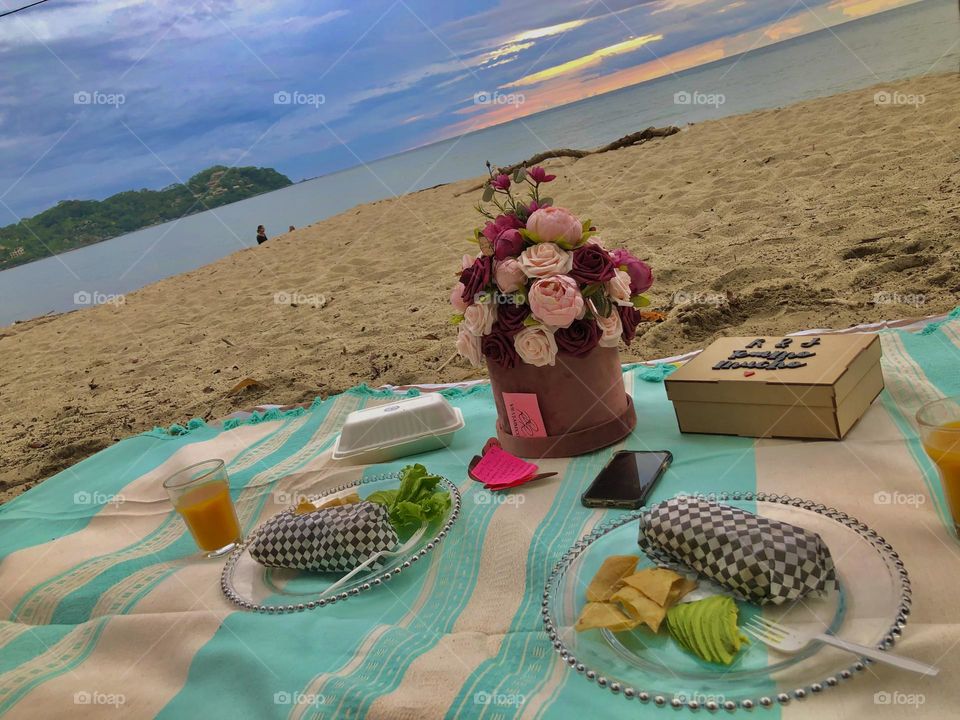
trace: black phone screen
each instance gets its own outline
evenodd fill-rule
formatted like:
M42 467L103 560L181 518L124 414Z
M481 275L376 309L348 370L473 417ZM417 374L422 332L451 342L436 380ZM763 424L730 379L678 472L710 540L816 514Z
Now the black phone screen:
M640 507L643 503L656 481L669 464L673 456L667 451L620 451L615 454L611 460L601 471L583 496L584 504L596 506L602 503L609 506L632 507Z

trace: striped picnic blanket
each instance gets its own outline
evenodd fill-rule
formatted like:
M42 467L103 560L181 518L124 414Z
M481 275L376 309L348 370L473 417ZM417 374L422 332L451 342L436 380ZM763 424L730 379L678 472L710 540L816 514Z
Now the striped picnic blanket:
M247 532L283 508L294 494L398 469L412 459L372 467L338 467L330 458L332 443L348 412L398 396L362 387L290 412L275 410L215 426L199 421L126 439L46 481L0 509L0 605L0 714L15 718L51 717L358 718L486 717L493 720L673 714L602 690L564 665L541 629L541 589L554 563L579 538L613 513L582 508L578 497L615 449L672 449L676 462L655 489L654 501L685 491L740 490L785 493L829 504L867 522L894 545L909 569L914 587L913 611L898 650L941 666L939 678L921 678L877 665L828 695L764 711L767 717L896 718L906 711L896 698L909 698L933 716L955 714L960 660L956 602L960 594L960 544L948 530L948 515L935 469L921 451L912 417L922 402L960 392L960 312L921 332L882 330L886 390L844 442L805 442L678 434L659 368L627 366L624 379L637 407L638 427L624 443L589 456L540 462L560 476L531 484L510 502L493 502L466 477L466 463L492 433L496 413L488 384L443 390L468 421L449 448L414 458L460 486L464 501L461 518L434 553L383 587L331 606L283 616L240 612L220 594L221 562L200 560L182 521L172 512L160 483L166 475L192 462L218 456L226 461L243 530ZM926 500L909 507L876 501L877 493L912 494Z

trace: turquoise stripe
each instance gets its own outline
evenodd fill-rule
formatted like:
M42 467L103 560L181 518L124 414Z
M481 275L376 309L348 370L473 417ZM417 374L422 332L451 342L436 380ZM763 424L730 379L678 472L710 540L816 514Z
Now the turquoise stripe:
M918 383L925 381L943 397L960 395L960 374L956 371L960 363L960 348L941 329L948 325L955 332L960 326L960 320L947 320L942 323L929 325L922 333L897 333L904 350L908 356L920 369L922 375L916 379ZM911 455L919 468L926 488L935 505L939 517L951 538L958 540L952 531L954 523L943 489L938 470L924 450L912 416L903 411L886 389L881 396L882 402L902 435Z
M54 615L54 623L75 624L89 619L89 614L102 594L116 582L126 577L131 573L148 565L184 557L192 553L194 547L188 533L184 533L180 539L165 549L147 556L119 563L75 590L69 595L62 599ZM15 619L29 600L44 588L75 572L86 565L94 563L104 556L98 556L64 571L36 586L22 597L11 615L11 619ZM199 441L200 431L190 435L170 440L157 440L166 450L167 458L184 446ZM121 552L130 550L142 545L165 532L177 519L171 511L158 527L144 538L125 548ZM283 429L280 425L276 430L255 443L238 455L227 468L238 465ZM238 487L243 487L257 471L257 465L247 470L231 474L232 493L236 496ZM285 444L269 457L284 456Z
M469 597L479 569L480 547L464 555L463 542L481 542L494 507L472 503L467 492L460 520L428 561L412 567L377 591L359 595L343 603L300 614L273 616L232 613L210 641L195 656L185 686L160 714L166 717L182 717L198 706L208 707L210 672L220 658L230 658L231 674L218 679L218 702L210 717L287 717L294 706L282 702L274 703L273 692L303 693L318 676L343 671L376 628L399 623L419 596L432 563L439 563L435 587L409 628L391 628L374 643L355 669L344 677L330 678L319 689L318 703L310 706L322 717L357 717L380 695L396 687L410 662L448 633ZM493 427L493 409L482 392L470 392L454 395L451 401L467 410L472 424L456 435L452 447L416 458L456 482L464 477L464 460L477 451L486 437L469 433L473 427ZM367 476L398 470L410 460L366 468ZM238 634L278 676L274 677L237 642ZM305 638L320 636L320 647L303 645ZM267 632L254 632L250 640L251 629L265 627ZM267 676L261 693L260 676ZM251 687L249 679L258 678Z
M322 692L329 699L322 712L348 712L362 718L377 698L396 689L410 663L433 647L450 631L470 599L479 573L482 545L496 505L477 502L479 487L464 481L466 463L485 443L485 429L494 425L494 412L488 396L473 391L469 400L452 399L471 419L471 426L482 432L459 432L450 448L418 457L417 461L455 481L461 479L464 503L460 519L441 547L441 553L432 561L438 563L437 582L426 604L419 612L424 621L417 620L407 628L394 628L382 636L353 673L336 681ZM387 466L386 471L396 470L409 462L409 458ZM368 475L385 471L384 466L368 469Z
M543 632L540 617L540 592L554 563L576 541L591 512L579 505L579 495L612 452L607 450L574 461L583 471L565 475L555 507L566 507L567 513L551 513L538 531L539 544L532 546L525 598L497 655L481 665L465 683L448 713L448 717L518 717L524 710L523 703L483 703L491 697L507 699L531 697L543 688L555 664L561 662ZM682 492L707 492L720 489L756 490L755 459L752 440L717 436L680 435L662 384L634 382L634 397L638 418L637 428L625 444L626 449L649 450L670 449L675 455L674 465L657 485L649 501L655 502ZM570 717L586 713L593 717L606 711L615 716L628 710L623 699L585 684L582 678L564 667L565 675L542 715L546 717ZM718 479L717 466L728 468L726 477ZM619 513L612 511L608 515L615 518Z
M83 530L108 501L136 478L160 466L170 456L170 444L153 438L137 436L109 447L60 472L0 507L0 559L20 550L50 542L51 538L66 536ZM90 504L77 504L74 496L90 500Z

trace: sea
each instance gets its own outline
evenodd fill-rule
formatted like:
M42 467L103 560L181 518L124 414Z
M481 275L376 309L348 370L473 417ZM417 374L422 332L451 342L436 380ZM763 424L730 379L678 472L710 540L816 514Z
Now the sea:
M0 327L48 313L70 311L101 302L122 302L124 294L160 280L207 264L255 243L255 227L263 223L271 236L285 231L289 225L301 227L364 203L482 174L485 161L506 166L546 149L559 147L592 148L648 126L678 125L774 107L912 76L959 70L960 56L960 19L956 0L925 0L919 3L877 14L672 75L588 99L303 182L276 191L0 272Z

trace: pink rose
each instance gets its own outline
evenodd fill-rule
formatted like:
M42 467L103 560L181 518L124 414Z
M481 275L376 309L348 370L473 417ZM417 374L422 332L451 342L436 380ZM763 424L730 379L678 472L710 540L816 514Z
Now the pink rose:
M604 347L617 347L623 330L620 314L614 309L606 319L595 312L595 320L601 331L599 346Z
M543 326L534 326L525 328L517 333L514 338L514 346L521 359L526 363L540 367L547 365L554 365L557 352L557 345L553 333L547 328Z
M463 313L468 306L466 302L463 301L462 297L465 287L462 282L458 282L451 291L450 302L456 312Z
M572 255L554 243L550 242L543 242L529 247L520 254L519 263L525 274L532 278L541 278L558 275L563 275L571 271L573 260Z
M481 338L468 332L468 331L461 327L458 334L456 345L457 350L461 357L465 358L473 367L480 367L482 363Z
M615 249L611 254L614 265L624 270L629 274L631 281L631 294L641 294L650 288L654 281L652 270L647 264L633 256L629 251L622 249Z
M566 209L550 206L540 208L531 214L526 223L526 229L535 236L537 242L554 242L572 248L580 243L583 230L580 220Z
M582 316L585 310L584 300L581 294L576 281L565 275L560 275L537 280L529 290L528 299L533 315L539 320L549 326L566 328L576 319Z
M526 283L526 276L522 267L516 258L510 257L497 262L495 270L495 281L500 290L505 293L512 293L524 287Z
M617 269L613 278L605 283L606 290L611 300L617 305L632 306L631 297L631 279L629 274L623 270Z
M491 330L493 325L496 320L496 310L491 300L483 302L477 302L468 306L463 312L464 318L461 324L461 328L474 335L479 336L488 334Z

